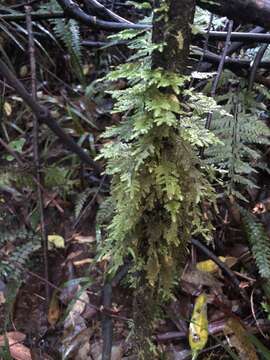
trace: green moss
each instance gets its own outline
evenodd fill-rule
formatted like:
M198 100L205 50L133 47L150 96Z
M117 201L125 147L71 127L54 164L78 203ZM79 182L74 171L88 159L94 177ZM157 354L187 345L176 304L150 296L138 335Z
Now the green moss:
M211 109L217 108L213 100L184 89L188 78L162 69L151 69L150 53L144 55L149 43L145 34L140 37L141 45L133 61L119 67L108 75L107 80L111 81L126 78L129 84L126 89L111 91L112 96L115 100L115 112L126 113L121 123L107 130L103 136L112 140L105 145L100 156L107 160L106 173L112 177L112 196L115 206L113 219L108 228L108 236L99 256L110 253L112 257L110 271L115 272L128 256L132 256L134 260L133 272L144 271L150 287L159 288L168 292L173 284L174 276L181 267L185 256L187 243L192 234L202 233L209 239L212 225L205 223L201 205L205 202L212 202L215 196L207 175L207 168L198 157L198 148L208 146L216 141L215 137L204 128L205 115Z

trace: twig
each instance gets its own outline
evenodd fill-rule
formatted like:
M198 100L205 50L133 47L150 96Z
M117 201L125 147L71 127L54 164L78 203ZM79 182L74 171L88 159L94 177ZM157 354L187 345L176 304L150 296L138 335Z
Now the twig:
M88 14L81 9L79 5L70 0L57 0L58 4L60 5L67 17L72 18L86 25L105 30L114 30L133 29L137 29L141 30L150 29L152 25L142 24L137 24L123 23L125 22L119 23L101 20L94 16Z
M210 94L211 97L215 97L218 84L221 77L225 62L225 60L227 55L227 51L229 47L230 44L231 34L233 27L233 21L230 21L225 44L221 58L218 68L216 76L213 82ZM205 129L210 129L213 113L212 111L208 113L208 114L205 127L207 128Z
M210 96L214 98L215 96L218 84L221 77L225 62L228 48L230 44L230 40L233 27L233 21L230 21L225 44L221 58L219 64L215 78L212 84L210 95ZM213 113L212 111L209 111L207 117L206 121L205 126L206 129L210 129ZM202 147L199 153L202 158L204 154L205 147Z
M90 12L95 13L95 15L99 16L105 19L109 19L120 23L133 24L133 23L123 18L117 14L113 12L114 11L108 9L103 5L96 0L85 0L87 11L89 8Z
M191 238L191 243L203 252L207 257L211 259L222 269L224 273L228 275L232 281L233 286L239 291L242 297L247 301L249 301L249 299L246 293L240 286L240 282L237 278L233 271L223 262L211 251L197 239Z
M102 296L103 306L108 308L112 308L112 294L113 288L117 286L121 280L125 277L130 267L130 263L128 263L121 268L120 269L112 280L107 279L103 287ZM113 327L112 317L103 314L102 319L102 335L103 341L102 360L110 360L111 358L112 347Z
M240 41L241 42L233 42L228 49L227 54L227 56L231 55L238 50L244 45L244 43ZM211 68L211 63L203 62L198 70L202 72L207 71ZM249 31L248 34L260 33L264 33L265 31L266 30L262 27L258 26ZM231 41L234 41L232 36L233 36L234 33L232 31L231 37ZM210 35L209 33L209 37L210 39Z
M41 188L40 184L44 185L43 184L41 173L41 169L38 138L39 132L39 124L37 119L34 115L33 124L33 141L34 163L35 167L36 177L38 183L37 187L38 205L40 216L41 234L43 245L44 276L46 280L49 280L48 261L48 238L46 229L45 225L44 204L43 194ZM31 81L31 90L32 96L35 101L37 100L37 91L36 68L35 49L35 45L33 35L32 23L31 14L31 6L25 6L26 18L26 22L28 34L29 52L30 61ZM50 289L47 283L45 284L45 288L46 308L49 304L50 294Z
M58 137L65 146L74 153L78 155L81 160L85 163L91 166L98 175L101 171L99 165L92 159L88 155L69 135L65 133L52 116L48 108L40 105L27 91L23 85L16 77L0 57L0 73L6 80L8 84L14 88L19 95L26 103L31 109L40 123L45 123Z
M263 44L258 51L252 64L252 68L251 68L249 81L248 90L251 91L253 87L254 82L256 78L256 74L260 63L268 47L268 44Z
M112 345L113 325L111 317L110 317L105 314L103 314L102 319L102 333L103 343L102 356L102 360L111 360ZM110 281L109 281L104 285L102 293L102 298L103 306L109 308L111 308L112 304L112 287Z

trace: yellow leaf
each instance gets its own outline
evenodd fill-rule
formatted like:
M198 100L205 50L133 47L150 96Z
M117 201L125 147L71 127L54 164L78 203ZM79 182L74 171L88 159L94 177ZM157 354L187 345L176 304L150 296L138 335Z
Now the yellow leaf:
M48 235L49 249L52 249L54 245L57 248L64 248L65 246L65 242L63 237L59 235Z
M207 306L207 296L203 293L197 297L195 302L192 316L189 329L189 342L193 355L197 354L201 350L204 348L208 340L208 329Z
M20 72L20 77L25 77L27 75L28 71L28 69L26 65L23 65L20 69L19 74Z
M4 110L7 116L10 116L12 113L12 109L11 105L7 102L5 102L4 105Z
M212 260L209 259L209 260L202 261L197 263L196 266L197 270L204 271L202 272L214 273L218 271L219 269L218 265ZM237 261L237 259L233 257L227 257L219 256L219 259L227 265L227 266L232 267Z
M204 271L202 272L214 273L218 271L218 265L212 260L207 260L199 262L196 265L197 270Z

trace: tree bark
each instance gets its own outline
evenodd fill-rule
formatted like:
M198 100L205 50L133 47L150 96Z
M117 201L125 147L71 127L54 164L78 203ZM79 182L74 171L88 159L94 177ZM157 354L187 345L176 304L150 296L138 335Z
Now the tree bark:
M244 23L252 23L266 28L270 28L270 0L216 0L212 1L208 0L197 0L197 5L212 12L222 16L226 16L230 19L238 21Z
M185 72L186 65L189 52L189 48L191 40L191 25L193 21L195 6L195 0L155 0L154 5L154 18L152 42L156 44L164 44L163 51L155 51L152 58L153 67L160 67L166 70L181 73Z

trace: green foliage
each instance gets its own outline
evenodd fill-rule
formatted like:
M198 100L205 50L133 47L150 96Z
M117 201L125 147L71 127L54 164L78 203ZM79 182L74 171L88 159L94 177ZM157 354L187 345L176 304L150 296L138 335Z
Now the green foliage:
M214 112L211 128L215 134L222 142L222 144L213 144L206 152L208 159L208 163L213 164L218 168L224 181L223 185L226 194L234 196L242 200L247 201L241 192L242 187L248 187L253 188L257 186L252 177L261 168L268 170L262 158L262 153L257 145L269 145L269 139L270 131L267 125L263 121L259 119L261 110L260 105L253 94L244 89L238 92L229 92L225 95L219 97L218 100L225 102L224 108L228 113Z
M245 209L240 208L242 219L247 236L254 257L260 274L264 278L270 280L270 241L269 237L264 228L263 224L258 221L254 216Z
M25 267L31 255L37 250L41 247L40 236L32 231L27 229L23 227L15 230L12 230L1 225L0 238L0 249L7 245L13 248L8 255L2 255L0 252L0 258L3 257L0 262L0 278L5 277L9 279L13 279L17 281L21 280L23 273L21 267Z
M5 190L12 193L16 197L20 197L20 191L24 188L35 189L37 185L34 179L35 175L34 174L33 169L22 169L12 165L7 167L2 167L2 171L0 175L0 189ZM52 190L56 191L63 196L69 194L76 184L76 181L72 179L72 171L67 167L51 165L43 168L44 180L44 185L47 190ZM16 188L20 190L18 192Z
M160 69L151 69L150 55L157 45L149 45L149 33L127 31L122 36L131 38L131 48L136 49L129 62L118 67L107 75L106 80L110 82L126 79L128 86L123 90L109 91L115 101L114 112L123 113L122 122L108 129L102 137L112 139L104 147L99 157L107 160L106 173L112 177L112 201L115 206L113 220L107 229L108 235L105 245L101 250L100 256L109 252L112 257L112 273L121 265L127 256L132 256L134 260L133 271L145 271L150 285L167 289L171 287L174 275L181 265L185 252L187 242L192 234L201 234L209 241L212 227L205 223L202 208L204 202L212 202L215 196L207 177L208 169L198 157L198 149L216 142L216 137L204 128L205 117L209 109L218 109L214 101L208 97L186 90L185 86L190 78Z
M75 203L75 217L78 218L82 211L84 207L88 205L88 200L90 196L91 195L96 196L94 195L98 192L98 188L94 187L95 188L89 188L85 189L82 193L81 192L78 196Z
M53 28L56 35L64 44L66 47L70 56L72 68L75 72L80 82L84 84L84 77L82 65L82 56L81 47L80 30L79 25L77 21L73 19L65 20L67 19L53 19L49 21L53 24ZM61 9L56 0L50 0L50 2L46 4L41 6L42 11L60 11Z

